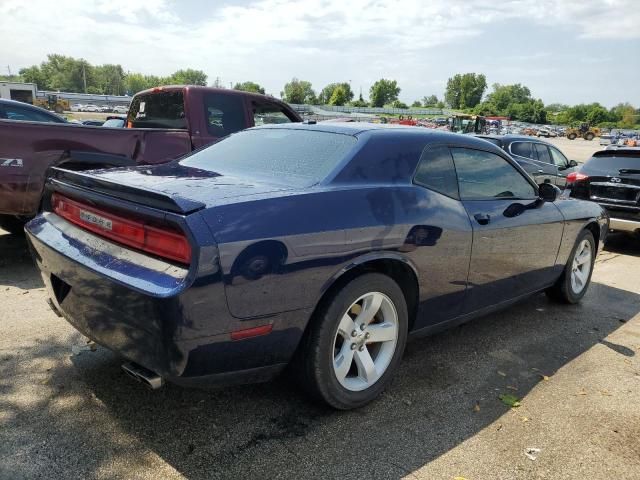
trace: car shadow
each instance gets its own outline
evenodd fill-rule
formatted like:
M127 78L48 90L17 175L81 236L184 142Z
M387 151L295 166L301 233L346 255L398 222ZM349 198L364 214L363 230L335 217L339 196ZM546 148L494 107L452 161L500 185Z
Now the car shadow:
M39 464L53 477L60 475L94 477L108 469L108 476L136 477L137 469L156 468L149 456L158 457L186 478L355 478L402 478L475 435L510 410L497 399L504 392L523 397L540 382L599 342L623 356L635 355L633 350L604 339L640 311L640 295L595 282L581 305L568 306L551 303L541 294L503 311L428 338L410 341L395 381L379 400L357 411L339 412L312 402L285 376L269 383L216 390L194 390L169 385L152 392L126 377L119 367L121 360L101 347L95 352L85 350L68 360L69 342L54 336L35 343L17 353L0 357L0 412L5 420L0 439L0 457L6 459L0 473L14 478L31 477ZM19 391L31 388L38 391L37 400L25 401ZM52 365L46 373L43 365Z
M24 290L28 290L45 287L43 283L33 260L28 249L25 234L9 234L0 229L0 285L13 286Z
M610 233L607 238L607 241L605 246L605 250L613 253L636 256L640 256L640 236L636 236L625 233Z

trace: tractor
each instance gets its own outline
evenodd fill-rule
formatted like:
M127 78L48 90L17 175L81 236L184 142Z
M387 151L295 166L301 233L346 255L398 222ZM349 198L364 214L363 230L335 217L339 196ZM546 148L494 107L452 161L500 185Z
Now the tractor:
M589 123L582 123L579 128L568 128L566 131L566 136L569 140L573 140L581 136L584 140L592 141L596 136L600 136L600 129L595 127L590 127Z
M70 109L69 101L58 96L57 95L47 94L45 98L39 97L35 99L33 105L50 110L60 114Z
M474 116L466 114L455 114L448 120L450 132L459 133L464 133L462 134L474 133L478 134L482 133L486 133L487 128L486 125L486 118L482 116Z

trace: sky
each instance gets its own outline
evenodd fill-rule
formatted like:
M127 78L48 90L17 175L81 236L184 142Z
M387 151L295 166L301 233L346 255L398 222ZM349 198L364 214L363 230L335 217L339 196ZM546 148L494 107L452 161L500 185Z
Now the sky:
M279 96L284 84L294 77L310 81L317 93L328 83L349 81L357 97L361 89L366 99L371 85L379 78L396 79L401 88L400 99L408 103L434 93L441 99L448 78L457 73L473 72L486 74L488 85L520 83L529 87L533 95L547 103L581 103L600 102L608 108L624 101L640 107L640 0L502 0L481 2L470 0L321 0L317 1L261 0L0 0L0 73L16 72L21 68L42 62L49 52L84 58L93 64L117 63L127 71L165 76L181 68L203 69L212 83L218 76L224 85L250 80L263 85L268 93Z

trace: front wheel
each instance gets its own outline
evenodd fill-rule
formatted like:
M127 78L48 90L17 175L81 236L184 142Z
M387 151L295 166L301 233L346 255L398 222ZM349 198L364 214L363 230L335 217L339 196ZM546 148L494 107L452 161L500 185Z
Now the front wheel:
M585 134L584 139L588 141L592 141L594 139L595 135L593 133L589 132Z
M590 231L584 230L578 237L577 241L561 276L555 284L550 288L546 292L549 297L555 300L565 303L574 304L579 302L585 294L590 283L596 254L596 247L593 235Z
M377 397L390 382L399 364L406 344L408 320L407 305L401 289L390 277L376 273L369 273L356 278L335 293L317 312L301 346L297 360L300 364L297 369L301 382L308 392L337 409L346 410L363 406Z
M577 137L578 136L574 133L572 133L567 136L567 138L570 140L575 140Z

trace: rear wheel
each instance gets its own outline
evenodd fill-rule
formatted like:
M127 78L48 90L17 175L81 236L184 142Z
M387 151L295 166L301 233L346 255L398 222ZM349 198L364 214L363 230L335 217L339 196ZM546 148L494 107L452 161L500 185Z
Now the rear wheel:
M577 135L574 133L570 133L567 137L569 140L573 140L577 138Z
M589 286L593 270L593 266L595 261L596 249L595 241L592 233L585 229L578 238L563 272L561 276L553 286L546 291L547 295L552 299L566 303L574 304L579 302L585 294Z
M299 352L296 366L301 382L309 393L336 408L345 410L360 407L375 399L391 381L401 359L406 343L408 318L406 301L401 289L390 277L376 273L369 273L356 278L339 290L320 308L309 328Z
M591 132L588 132L584 135L584 139L590 141L592 141L594 139L595 135Z

